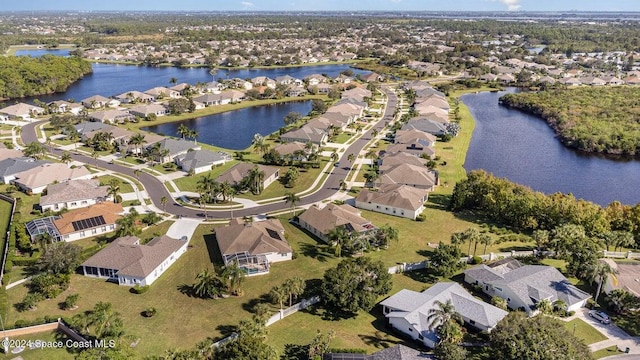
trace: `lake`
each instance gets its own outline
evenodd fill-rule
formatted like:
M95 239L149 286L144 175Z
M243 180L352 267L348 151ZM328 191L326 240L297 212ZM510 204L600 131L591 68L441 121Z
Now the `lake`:
M326 74L333 77L337 76L343 71L349 69L355 74L361 74L370 72L352 68L348 64L336 65L326 65L263 69L219 70L212 76L207 68L150 67L145 66L93 63L93 72L69 87L66 92L34 97L45 102L73 99L79 101L90 96L98 94L109 97L133 90L143 91L159 86L171 87L170 79L176 78L179 83L195 84L199 82L209 82L213 80L232 78L251 78L259 76L266 76L270 78L286 75L301 79L312 74ZM44 53L51 53L55 55L67 55L69 50L51 50L39 49L37 50L18 50L15 55L23 55L40 56Z
M469 108L476 121L476 125L464 166L466 170L483 169L496 175L548 194L557 192L572 193L577 198L582 198L604 206L615 200L628 204L634 205L640 202L640 160L616 160L582 153L566 147L556 138L553 131L544 120L513 109L509 109L498 104L498 98L508 92L484 93L463 95L461 99ZM514 88L507 91L514 92Z
M198 131L199 135L196 141L232 150L243 150L250 146L254 135L258 133L264 136L269 135L285 125L283 119L289 112L294 111L306 115L311 109L311 101L299 101L270 105L258 106L176 122L157 125L141 128L143 130L161 134L179 137L177 129L182 124L191 129Z

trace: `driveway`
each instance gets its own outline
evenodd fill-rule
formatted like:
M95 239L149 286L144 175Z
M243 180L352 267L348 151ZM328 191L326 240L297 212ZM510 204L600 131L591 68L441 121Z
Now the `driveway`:
M189 241L198 226L201 222L201 220L195 219L186 218L182 218L174 222L167 231L166 235L175 239L180 239L185 235Z
M586 322L609 339L589 345L591 351L597 351L612 346L617 346L618 348L623 350L629 346L630 354L640 354L640 338L631 336L619 327L613 323L608 325L603 324L592 318L588 314L589 310L584 308L576 312L576 316Z

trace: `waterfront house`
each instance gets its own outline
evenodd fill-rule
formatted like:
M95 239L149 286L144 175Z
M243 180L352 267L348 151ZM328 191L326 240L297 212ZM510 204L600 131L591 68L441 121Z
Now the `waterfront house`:
M11 182L27 194L38 194L43 192L47 185L58 182L80 179L88 179L92 177L91 173L85 166L70 168L66 164L58 163L46 163L25 171L15 174L15 179Z
M280 136L281 142L294 142L296 141L304 143L311 142L317 145L321 145L325 143L328 136L326 130L307 125L305 125L300 128L292 130Z
M415 156L424 158L429 159L433 158L435 154L435 150L433 148L423 144L423 143L416 141L409 143L398 143L389 145L384 151L388 154L393 154L402 152L410 154Z
M125 111L119 110L106 110L102 111L98 111L94 112L88 114L89 119L90 119L104 123L106 122L115 123L123 123L135 119L135 116Z
M490 332L509 313L474 297L461 286L454 282L438 282L426 290L420 292L404 289L386 299L380 303L383 308L383 313L391 327L430 348L434 348L439 339L435 329L431 327L429 319L432 310L438 310L438 303L443 303L451 302L455 310L462 318L464 323L481 331Z
M428 193L424 190L400 184L386 184L381 186L375 191L367 189L362 189L355 199L355 206L358 208L377 212L395 216L403 217L415 220L418 215L424 210L424 203L427 201Z
M116 230L116 220L119 219L123 209L121 204L116 204L110 201L107 201L87 207L69 211L57 216L52 216L33 220L25 224L28 233L33 241L37 239L41 234L47 233L55 241L64 241L68 242L105 234Z
M84 107L88 109L96 109L108 107L116 107L120 105L120 101L116 99L110 99L105 97L101 95L94 95L89 97L82 100L81 102Z
M145 286L150 285L156 280L187 251L188 242L186 238L180 239L174 239L166 235L162 235L153 239L146 244L141 244L141 240L134 236L128 236L117 238L96 254L81 264L84 276L106 279L124 286Z
M415 129L437 136L441 136L449 132L448 131L445 123L438 121L428 117L420 117L418 118L412 118L405 124L401 128L401 130L408 130Z
M46 110L40 107L24 103L17 103L0 109L0 114L5 115L6 119L12 119L25 120L29 121L32 117L44 114L45 111Z
M316 206L312 206L298 217L299 226L308 231L323 241L329 243L329 233L334 229L338 227L344 227L348 232L353 233L363 234L375 229L371 222L361 216L361 212L357 209L347 204L339 205L331 203L321 209Z
M420 144L429 147L435 146L437 138L433 135L423 131L416 129L411 129L407 130L400 130L396 131L394 138L394 144Z
M401 344L394 345L396 346L383 349L370 355L360 354L333 352L327 352L322 355L322 360L432 360L433 357L418 350L413 349Z
M156 99L169 98L173 99L181 97L180 96L180 92L164 87L154 87L143 92L145 93L152 96Z
M490 296L497 296L505 300L510 309L524 311L530 315L537 313L536 304L544 299L552 303L559 299L567 305L566 311L576 311L585 305L587 301L591 296L573 285L554 267L539 265L523 265L515 259L511 258L487 265L483 264L465 271L464 276L465 282L481 287L483 292Z
M384 173L394 167L402 164L413 165L419 167L426 167L427 160L409 153L403 152L399 152L391 154L383 152L380 157L378 161L379 164L378 171L380 174Z
M293 161L307 161L306 151L307 153L306 144L301 142L293 141L295 142L284 143L280 144L273 149L282 159L289 159Z
M207 150L194 150L175 157L175 162L183 171L197 174L211 170L213 166L217 166L225 164L227 162L233 160L230 154L220 151L214 152Z
M156 97L139 91L134 90L114 96L114 98L118 100L122 103L148 103L156 101Z
M130 114L146 118L148 115L153 114L156 116L163 116L169 113L168 109L164 105L156 104L148 104L144 105L138 105L133 107L128 110Z
M278 219L273 219L245 223L241 218L231 219L227 226L216 228L215 233L217 243L225 265L236 263L247 275L255 275L268 274L271 263L292 260L293 251L285 237L284 228Z
M194 142L182 139L164 138L158 142L150 143L143 148L150 153L154 161L161 163L172 161L178 156L185 155L190 150L201 150L201 147Z
M76 180L72 180L50 185L46 187L47 194L40 197L39 205L42 211L50 210L54 211L58 211L62 209L73 209L90 206L110 199L109 192L109 186L100 186L99 180L95 179L80 179Z
M48 103L47 106L50 112L55 113L70 113L75 115L79 115L84 109L83 105L77 103L73 103L62 100L59 100Z

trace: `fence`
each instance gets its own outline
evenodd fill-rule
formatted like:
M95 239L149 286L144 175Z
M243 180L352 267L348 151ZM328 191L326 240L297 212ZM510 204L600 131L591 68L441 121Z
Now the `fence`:
M15 337L34 334L39 333L53 331L59 331L70 337L72 339L79 342L87 342L87 340L79 334L72 329L67 326L61 319L57 319L59 321L50 323L37 325L21 328L6 330L2 332L2 337Z
M265 326L269 326L282 319L288 316L306 308L319 302L321 297L315 296L307 299L304 299L300 302L293 305L285 309L281 309L278 313L272 316L266 321ZM218 347L228 342L237 338L239 334L234 332L227 337L222 339L215 343L210 346L214 347Z
M10 202L11 204L11 213L10 217L5 234L5 239L4 246L1 259L0 274L0 286L4 285L3 284L3 280L5 271L5 267L8 255L9 246L10 238L10 233L11 225L14 220L14 214L16 206L16 201L15 199L2 194L0 194L0 200Z
M640 258L640 253L630 252L632 251L622 252L605 251L607 250L603 251L603 256L609 258L615 258L632 259L636 259Z
M550 255L550 252L538 252L536 249L531 251L517 251L494 253L478 256L484 261L491 261L496 260L501 258L512 257L534 256L540 254ZM393 274L418 270L426 268L428 264L428 260L423 260L425 261L410 263L404 263L393 266L388 268L388 273ZM461 257L460 262L466 263L469 261L470 257ZM640 257L640 253L636 253L639 257Z

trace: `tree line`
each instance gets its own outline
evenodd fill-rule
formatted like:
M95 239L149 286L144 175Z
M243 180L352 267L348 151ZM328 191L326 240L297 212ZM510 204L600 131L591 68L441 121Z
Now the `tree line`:
M10 99L47 94L64 91L73 83L92 71L91 64L85 60L75 57L61 57L50 55L46 55L38 58L19 56L0 57L0 98Z
M583 87L576 89L561 89L546 91L512 94L504 95L500 100L503 105L521 110L542 117L555 131L564 145L584 151L621 155L640 155L640 124L637 120L640 115L640 89L632 87L622 86L620 87Z

